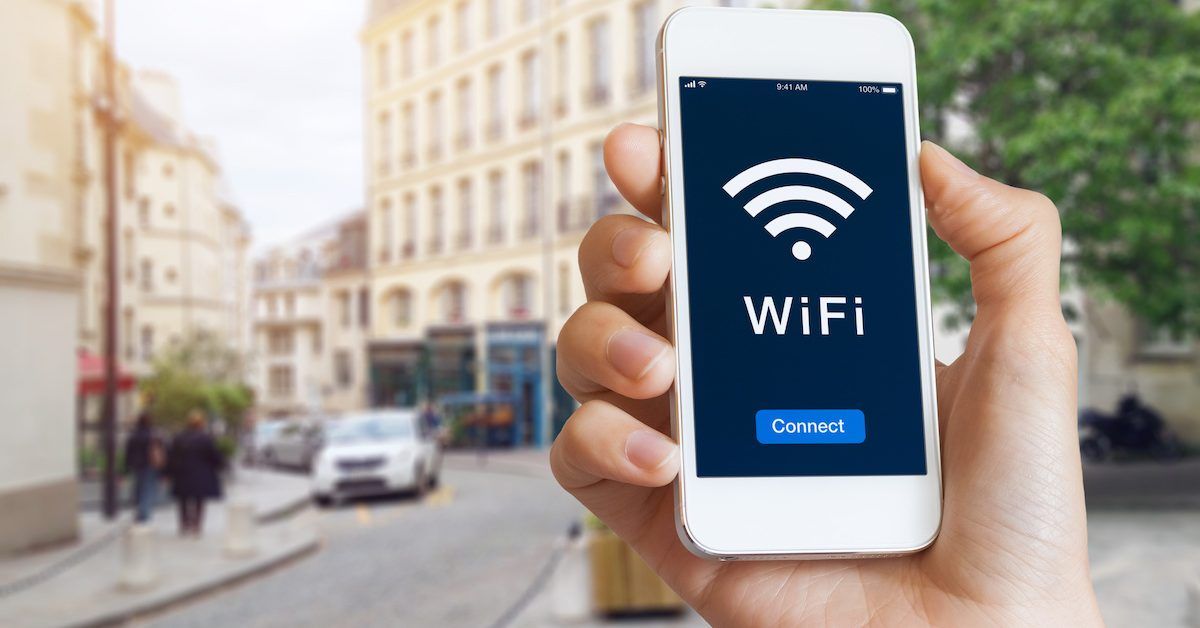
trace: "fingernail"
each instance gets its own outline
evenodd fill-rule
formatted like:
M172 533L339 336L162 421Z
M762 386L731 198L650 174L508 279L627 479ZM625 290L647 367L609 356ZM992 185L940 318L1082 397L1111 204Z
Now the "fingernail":
M641 379L668 351L668 346L657 338L633 329L623 329L610 336L606 353L610 362L622 375L635 380Z
M933 148L940 158L948 165L961 174L975 177L978 173L948 151L939 145L930 141L926 140L925 144Z
M614 259L620 266L628 268L633 266L642 253L654 240L658 234L646 229L630 227L616 233L612 241L612 254Z
M626 457L635 465L640 468L649 471L657 470L667 463L675 455L676 447L674 442L659 432L647 429L640 429L631 433L627 438L625 448Z

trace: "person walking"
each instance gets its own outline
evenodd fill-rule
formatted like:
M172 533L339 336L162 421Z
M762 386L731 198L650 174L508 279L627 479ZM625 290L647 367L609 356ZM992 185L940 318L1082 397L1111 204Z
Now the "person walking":
M165 446L161 437L154 429L153 420L147 407L138 415L134 428L125 440L124 451L125 470L133 477L132 500L136 507L136 523L147 523L156 507L159 491L159 475L166 462Z
M213 438L207 431L204 413L197 409L188 415L186 427L174 439L168 455L168 464L172 485L172 492L178 503L180 536L201 536L204 513L204 501L221 497L221 484L219 474L224 462Z

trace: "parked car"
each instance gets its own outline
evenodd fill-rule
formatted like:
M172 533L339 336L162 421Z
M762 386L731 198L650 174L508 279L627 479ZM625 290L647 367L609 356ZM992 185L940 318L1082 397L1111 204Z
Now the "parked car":
M262 459L267 465L289 467L307 470L311 468L314 459L324 445L326 421L320 418L287 419L271 440L262 449Z
M408 492L419 495L437 484L440 475L442 455L435 428L421 419L417 411L405 409L373 411L349 415L331 424L326 446L321 452L313 468L313 496L318 503L325 504L351 497Z
M283 421L273 420L271 421L258 421L254 426L245 436L242 444L243 460L245 464L250 465L263 464L266 460L265 451L274 441L285 424Z

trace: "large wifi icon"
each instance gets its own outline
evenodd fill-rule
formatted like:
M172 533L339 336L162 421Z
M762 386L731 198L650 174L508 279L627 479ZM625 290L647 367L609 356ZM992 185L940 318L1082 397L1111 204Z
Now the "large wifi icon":
M733 199L749 186L769 177L784 174L807 174L822 177L840 184L865 201L872 192L872 188L855 175L837 166L817 160L800 158L786 158L763 162L746 169L728 181L722 188ZM792 201L805 201L819 204L829 208L846 220L855 210L853 206L835 194L819 188L801 185L788 185L770 189L754 197L744 205L745 211L752 217L777 204ZM781 215L769 221L763 228L774 238L791 229L808 229L828 238L838 229L835 225L821 216L805 212L793 212ZM808 242L801 240L794 243L791 250L794 257L799 260L807 260L812 254L812 247Z

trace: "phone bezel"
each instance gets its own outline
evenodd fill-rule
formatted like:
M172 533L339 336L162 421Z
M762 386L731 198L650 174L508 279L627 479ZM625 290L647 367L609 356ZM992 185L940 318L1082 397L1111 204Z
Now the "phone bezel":
M880 556L910 553L926 548L936 538L941 522L941 479L924 211L912 211L912 229L927 468L925 476L859 476L700 478L696 475L693 417L685 226L679 111L679 76L696 76L785 80L888 82L903 85L911 207L924 208L918 166L919 140L914 49L906 28L891 17L869 13L758 9L684 8L668 16L658 38L659 120L662 132L664 180L663 223L671 234L673 258L667 313L678 356L676 382L672 396L672 425L681 446L681 473L676 485L676 521L680 539L695 553L727 559Z

